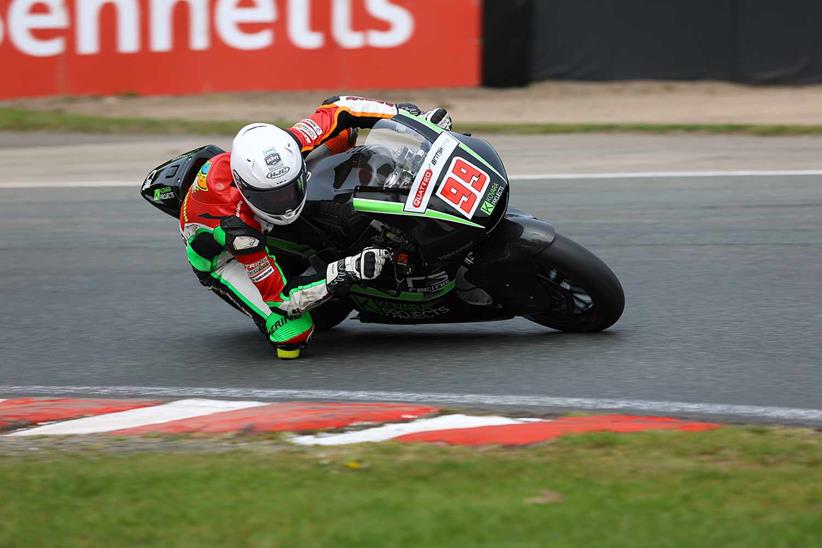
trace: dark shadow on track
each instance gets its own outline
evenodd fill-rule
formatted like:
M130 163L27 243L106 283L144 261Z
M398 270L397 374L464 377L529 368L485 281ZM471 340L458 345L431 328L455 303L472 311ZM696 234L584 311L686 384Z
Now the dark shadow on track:
M565 333L546 329L542 331L520 333L513 331L491 335L486 331L481 333L454 331L462 326L476 324L451 324L446 332L420 331L408 326L408 331L398 331L402 326L383 327L371 325L371 329L365 332L361 329L340 327L316 334L304 353L304 359L319 358L343 359L352 355L361 355L366 352L376 357L393 356L402 359L419 354L434 355L448 353L474 353L480 351L492 351L508 355L522 354L524 348L537 348L548 353L557 344L589 342L599 344L618 341L621 334L617 331L607 331L600 333L582 334ZM271 350L259 333L250 328L248 332L212 333L203 349L213 346L219 348L235 348L236 352L255 360L263 359L271 354ZM390 361L386 361L385 365L390 365Z

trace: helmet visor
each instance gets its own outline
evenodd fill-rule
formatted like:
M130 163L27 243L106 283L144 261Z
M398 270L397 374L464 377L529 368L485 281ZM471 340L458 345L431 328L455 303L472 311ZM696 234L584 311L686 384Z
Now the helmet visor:
M306 193L306 184L307 178L304 166L298 176L287 184L269 189L259 189L250 185L240 177L236 176L238 187L245 198L251 205L265 213L277 216L283 215L298 208L302 203Z

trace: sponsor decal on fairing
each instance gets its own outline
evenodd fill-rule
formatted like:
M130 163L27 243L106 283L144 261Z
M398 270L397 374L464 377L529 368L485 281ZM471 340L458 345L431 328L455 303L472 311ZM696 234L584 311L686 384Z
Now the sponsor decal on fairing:
M459 141L447 133L442 133L432 145L423 162L422 166L418 172L412 185L403 210L409 212L422 213L426 211L435 186L441 175L445 162L459 145Z
M472 219L490 182L490 176L483 170L465 158L455 157L451 162L447 172L435 194L452 208L459 212L468 219Z
M482 205L481 210L486 214L490 216L493 212L494 209L503 193L503 186L497 183L493 183L490 188Z
M166 186L155 189L153 198L155 202L161 201L174 198L175 196L174 190L170 187Z
M449 307L435 303L414 303L381 299L359 295L350 295L359 310L376 314L392 319L407 320L421 320L437 318L446 315L451 311Z
M434 293L444 288L450 281L448 274L444 271L426 276L414 277L406 278L407 291L414 293Z

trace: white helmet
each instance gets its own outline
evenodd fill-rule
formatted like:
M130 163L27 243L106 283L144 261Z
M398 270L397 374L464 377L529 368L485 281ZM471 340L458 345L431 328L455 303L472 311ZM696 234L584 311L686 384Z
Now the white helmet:
M230 160L234 181L246 202L255 215L267 222L278 225L288 225L300 215L306 199L306 184L308 176L299 146L294 138L285 131L271 124L257 123L244 126L234 138Z

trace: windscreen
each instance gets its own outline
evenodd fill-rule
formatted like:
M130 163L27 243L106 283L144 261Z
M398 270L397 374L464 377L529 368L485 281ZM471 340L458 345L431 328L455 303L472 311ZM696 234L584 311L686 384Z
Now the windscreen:
M390 120L380 120L369 132L358 155L359 185L390 189L406 189L410 188L431 146L430 142L423 136L409 127Z

